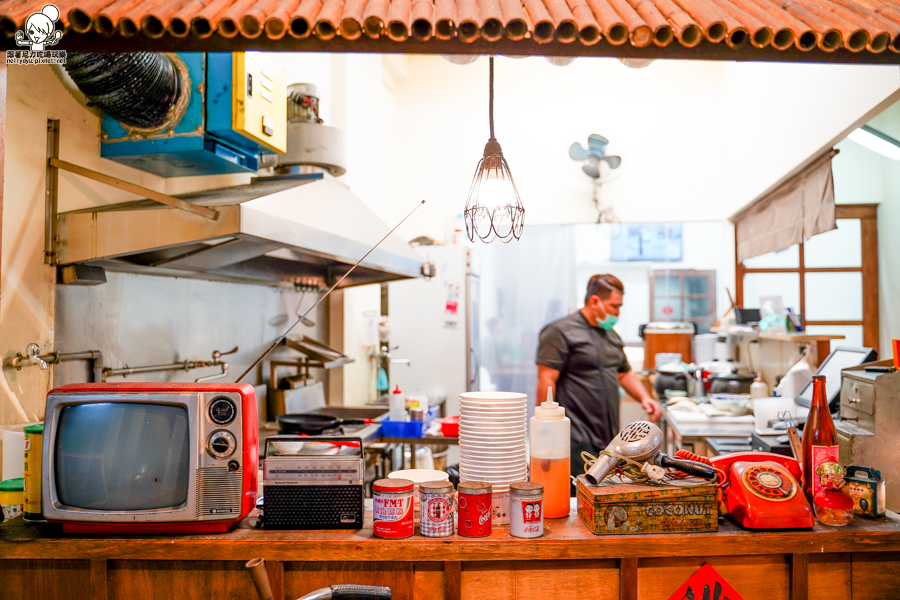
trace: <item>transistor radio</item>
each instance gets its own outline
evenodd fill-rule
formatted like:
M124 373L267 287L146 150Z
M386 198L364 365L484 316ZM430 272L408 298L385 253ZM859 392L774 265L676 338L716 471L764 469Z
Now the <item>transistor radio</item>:
M349 437L280 435L267 438L265 447L263 505L263 528L268 529L293 530L361 529L363 524L364 472L365 468L362 439Z

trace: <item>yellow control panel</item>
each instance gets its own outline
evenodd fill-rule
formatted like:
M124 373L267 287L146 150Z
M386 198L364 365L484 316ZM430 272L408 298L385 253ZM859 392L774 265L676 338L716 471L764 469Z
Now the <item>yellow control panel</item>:
M233 76L232 129L278 153L284 153L287 148L286 134L287 118L286 79L284 72L260 52L237 52L232 55Z

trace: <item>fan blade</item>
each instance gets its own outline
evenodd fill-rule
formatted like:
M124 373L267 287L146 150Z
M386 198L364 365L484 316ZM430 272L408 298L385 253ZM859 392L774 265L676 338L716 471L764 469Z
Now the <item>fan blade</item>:
M615 169L620 166L622 161L621 157L613 155L614 156L606 156L601 159L605 161L609 164L611 169Z
M589 156L586 162L582 167L583 172L589 176L595 179L600 178L599 164L599 160L594 156Z
M585 160L591 154L588 150L584 148L578 143L573 143L569 149L569 156L574 160L578 161Z
M606 138L597 134L591 134L588 138L588 144L589 148L599 150L601 154L603 154L606 146L609 144L609 140Z

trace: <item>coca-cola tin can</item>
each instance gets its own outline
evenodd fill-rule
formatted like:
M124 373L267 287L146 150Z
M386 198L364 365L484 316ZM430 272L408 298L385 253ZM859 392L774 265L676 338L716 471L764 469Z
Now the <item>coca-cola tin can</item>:
M457 531L459 535L467 537L485 537L491 535L492 505L491 484L482 482L461 482L458 487L458 522Z
M392 539L400 539L412 536L414 532L413 507L413 496L414 484L411 480L399 479L384 479L373 482L373 509L374 535L381 538Z
M543 536L544 526L544 519L542 502L543 494L543 485L535 482L519 482L510 484L510 535L519 538L533 538Z
M433 481L419 483L420 505L420 534L427 537L446 537L453 534L453 517L454 491L453 484L448 481Z

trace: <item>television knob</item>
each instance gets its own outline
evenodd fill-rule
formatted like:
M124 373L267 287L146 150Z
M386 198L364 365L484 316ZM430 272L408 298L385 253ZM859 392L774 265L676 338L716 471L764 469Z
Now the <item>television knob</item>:
M207 448L210 454L216 458L226 458L232 455L236 449L237 443L233 434L227 431L222 431L213 432L208 439Z
M224 397L220 397L213 400L209 406L208 414L210 419L217 425L226 425L232 422L235 418L237 414L237 409L235 404L231 399Z

